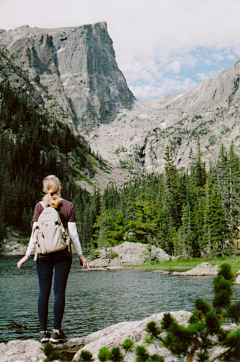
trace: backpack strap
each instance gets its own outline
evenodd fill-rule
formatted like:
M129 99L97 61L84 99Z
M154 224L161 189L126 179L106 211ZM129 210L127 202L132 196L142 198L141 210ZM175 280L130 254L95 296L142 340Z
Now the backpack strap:
M49 206L43 201L38 202L42 205L43 209L47 208Z
M65 217L58 208L56 209L55 209L58 213L60 218L65 230L67 230L67 221Z

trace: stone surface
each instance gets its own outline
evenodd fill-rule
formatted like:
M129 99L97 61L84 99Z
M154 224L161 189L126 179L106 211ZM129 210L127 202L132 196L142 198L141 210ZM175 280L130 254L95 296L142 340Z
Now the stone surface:
M170 256L162 249L158 247L154 246L152 246L151 249L151 260L156 259L160 261L166 261L170 260Z
M205 262L198 265L194 268L188 271L184 272L173 272L172 275L176 275L191 276L208 276L217 275L218 271L218 265L214 266L211 263Z
M154 270L153 273L166 274L170 274L170 272L169 271L159 270Z
M42 362L45 357L43 352L42 349L42 344L39 342L32 340L12 340L14 341L10 341L6 344L2 343L0 345L0 362Z
M146 325L151 321L155 321L159 324L162 318L164 313L160 313L151 316L145 319L140 321L126 322L122 322L112 326L106 328L100 331L94 333L89 336L92 340L82 348L91 352L96 362L100 361L97 359L99 349L105 346L109 348L117 347L121 348L121 344L123 343L125 339L129 338L133 340L135 346L141 345L145 345L148 351L152 354L156 353L163 356L165 358L165 362L177 361L166 348L162 347L157 341L153 344L147 345L144 340L147 334L146 331ZM180 324L186 325L191 313L183 311L170 313L177 319ZM135 361L136 357L135 352L129 352L125 357L125 361L130 362ZM82 349L80 349L74 357L74 359L78 359Z
M62 351L78 351L72 360L77 360L81 351L83 348L92 352L96 361L98 361L97 357L99 350L102 346L106 346L110 348L117 346L121 346L121 344L126 338L130 338L134 340L136 346L141 344L145 344L144 339L146 335L146 326L148 322L153 321L159 323L164 313L160 313L151 316L141 321L123 322L113 325L84 337L69 339L66 343L58 345L55 348ZM0 362L43 362L45 357L42 350L42 343L32 340L15 340L7 343L0 343ZM166 362L177 361L171 355L168 350L164 348L157 343L153 345L148 345L147 348L151 354L158 353L166 357ZM178 312L172 312L172 314L181 324L186 325L191 313L184 311L180 311ZM136 357L135 353L128 353L125 359L128 362L133 362Z
M233 67L225 70L221 73L203 82L191 91L185 94L169 96L162 100L156 100L161 106L152 108L153 100L143 103L135 102L131 110L120 112L112 123L108 125L102 125L91 132L87 138L94 150L98 149L101 154L112 163L120 163L127 167L131 167L135 170L146 172L162 172L164 168L164 157L166 146L170 144L175 164L179 167L187 167L189 162L189 153L191 148L196 154L197 144L197 138L200 137L202 153L208 167L210 160L217 157L221 144L229 145L232 139L237 147L240 143L238 136L239 132L239 117L240 113L239 100L240 96L239 83L240 60Z
M240 284L240 269L236 274L237 276L235 282L235 284Z
M150 354L156 354L161 355L165 358L165 362L174 362L179 360L173 355L157 341L152 344L146 344L145 340L146 334L146 325L151 321L155 321L159 325L164 313L160 313L151 316L139 321L123 322L113 325L83 337L69 339L66 343L57 345L55 346L56 350L62 351L62 353L69 352L73 355L74 354L73 360L77 360L80 354L83 349L90 351L95 359L95 362L98 362L98 353L100 348L104 346L108 347L110 349L114 347L120 347L126 338L131 338L134 342L134 347L140 345L144 345ZM45 358L43 351L43 345L39 342L32 340L14 340L7 343L0 343L0 362L43 362ZM186 326L191 313L186 311L169 312L180 324ZM124 359L127 362L134 362L136 358L135 350L134 352L128 352ZM220 350L219 348L214 348L210 354L212 359L219 354ZM224 326L227 329L232 330L236 329L237 325Z
M65 115L65 120L73 124L80 133L83 127L88 130L93 126L97 126L101 123L107 123L114 119L118 110L131 108L135 98L127 86L125 78L118 68L115 58L115 54L105 21L91 25L85 25L76 27L56 29L42 29L25 26L0 34L0 42L6 45L18 64L29 70L29 75L35 87L41 89L46 106L50 108L55 106L55 102L61 106Z
M17 255L25 255L25 254L27 247L19 242L19 239L20 237L18 233L13 231L7 231L6 235L3 240L0 247L0 253L6 254Z
M114 247L105 249L99 249L99 256L94 260L89 262L90 267L93 268L107 267L110 268L123 267L129 265L140 265L147 261L154 260L152 259L157 259L160 261L166 260L170 260L170 256L161 249L154 246L152 246L151 250L151 254L146 244L129 242L125 242ZM118 254L114 258L110 259L105 256L112 254Z

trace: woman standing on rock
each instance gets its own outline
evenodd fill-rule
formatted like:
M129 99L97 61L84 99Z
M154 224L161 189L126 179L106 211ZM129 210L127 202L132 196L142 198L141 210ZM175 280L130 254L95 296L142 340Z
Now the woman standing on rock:
M61 329L61 324L63 316L65 304L65 293L67 281L72 262L72 255L71 248L62 246L65 249L45 254L38 252L36 261L39 283L39 288L38 311L40 326L40 341L45 342L49 341L56 343L67 341L64 333ZM43 181L43 190L45 194L43 201L36 204L33 219L33 230L25 256L16 264L19 270L29 258L30 255L34 250L36 242L36 237L34 237L36 230L40 228L38 221L39 217L43 211L50 206L57 210L63 224L67 229L74 247L79 257L82 268L89 267L87 262L82 252L76 226L76 220L74 206L70 201L65 200L60 197L61 188L59 179L53 175L49 175ZM47 332L48 302L51 290L53 272L54 270L54 312L53 331L51 335Z

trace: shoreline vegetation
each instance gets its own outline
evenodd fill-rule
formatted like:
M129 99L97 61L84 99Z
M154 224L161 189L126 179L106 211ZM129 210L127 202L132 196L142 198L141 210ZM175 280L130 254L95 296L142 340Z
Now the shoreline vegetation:
M130 267L134 270L141 271L152 271L159 270L171 272L184 272L190 270L194 268L198 265L205 262L211 263L214 267L216 265L220 266L224 263L227 263L231 265L233 272L236 273L240 270L240 255L233 255L231 256L222 257L214 258L180 258L172 259L168 261L148 261L140 265L128 265L125 267ZM13 252L0 251L0 255L6 256L10 256L23 255L24 253L20 251L12 253ZM74 249L72 251L73 255L77 254Z
M227 263L231 265L233 272L235 273L240 270L240 256L236 255L231 256L222 257L214 258L193 258L187 259L183 258L183 259L179 258L175 260L164 261L158 262L154 261L145 263L141 265L135 266L131 266L134 270L145 271L164 270L162 271L176 272L174 271L182 272L190 270L194 268L198 265L204 262L211 263L213 266L218 265L222 265L223 263Z

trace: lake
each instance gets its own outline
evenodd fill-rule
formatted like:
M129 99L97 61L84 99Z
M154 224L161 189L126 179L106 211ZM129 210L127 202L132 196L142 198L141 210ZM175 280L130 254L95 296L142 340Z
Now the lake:
M78 258L74 254L72 267L69 278L66 295L66 305L62 328L69 338L78 337L86 335L116 323L124 321L140 320L156 313L181 310L193 311L195 298L200 297L211 301L212 297L213 277L191 277L164 275L157 273L129 270L124 271L82 271L78 264ZM38 281L35 263L31 258L22 269L18 270L16 266L19 256L6 256L0 255L0 263L0 341L5 342L14 339L38 339L39 327L37 310L38 290ZM53 313L53 295L51 295L49 306L49 331L52 327ZM240 300L240 285L235 285L234 290L233 300Z

